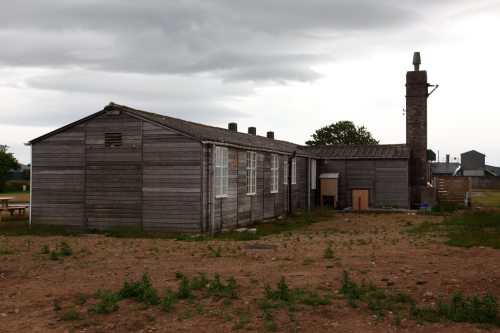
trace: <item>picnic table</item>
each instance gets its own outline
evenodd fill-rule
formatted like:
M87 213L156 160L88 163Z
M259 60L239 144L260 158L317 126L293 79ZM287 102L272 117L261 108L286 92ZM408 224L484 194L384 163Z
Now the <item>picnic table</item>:
M9 211L11 218L14 214L14 212L18 211L18 218L25 215L26 209L30 206L26 205L9 205L9 201L10 201L16 198L13 197L0 197L0 221L1 223L2 215L3 211Z
M0 197L0 207L7 207L9 201L14 199L14 197Z

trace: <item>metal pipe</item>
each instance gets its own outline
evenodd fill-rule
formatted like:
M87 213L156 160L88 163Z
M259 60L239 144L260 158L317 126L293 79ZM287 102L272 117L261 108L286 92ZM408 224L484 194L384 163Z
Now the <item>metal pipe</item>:
M210 217L211 223L210 221L211 229L211 235L214 236L215 232L215 205L214 201L215 199L215 183L214 179L215 171L215 154L216 148L215 144L212 144L212 148L210 154L211 164L210 162L211 167L209 175L210 195L209 201Z
M292 213L292 162L293 160L296 156L296 151L295 151L289 156L288 161L288 208L288 212L290 216Z

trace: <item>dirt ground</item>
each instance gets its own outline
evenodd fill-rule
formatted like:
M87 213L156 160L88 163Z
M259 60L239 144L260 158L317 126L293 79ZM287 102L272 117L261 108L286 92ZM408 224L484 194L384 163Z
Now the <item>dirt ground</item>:
M255 241L205 241L191 242L171 240L109 238L104 236L0 237L0 249L13 249L0 255L0 332L262 332L266 330L266 318L258 305L264 297L263 285L267 282L274 287L282 275L291 288L308 288L332 299L332 303L318 307L302 306L291 315L286 309L274 309L275 330L281 332L492 332L498 328L468 323L458 323L442 320L436 323L420 323L408 318L395 318L396 314L389 312L382 318L374 316L363 303L355 308L348 306L338 290L344 269L359 284L363 278L386 290L400 290L414 297L419 306L432 305L440 298L448 300L455 291L461 290L467 295L490 293L500 299L500 250L478 247L466 249L446 246L444 238L430 234L419 235L409 234L408 230L425 221L438 222L443 217L400 214L360 214L336 213L332 219L290 232L266 237ZM119 291L125 281L138 279L147 271L154 286L162 295L167 287L176 290L179 284L176 271L192 278L202 271L211 279L217 271L223 281L232 276L236 279L238 298L229 303L209 297L177 302L171 312L160 311L156 305L148 307L129 299L119 301L120 310L107 314L98 314L88 311L97 301L92 296L99 290ZM73 250L73 255L54 260L40 252L45 244L52 250L58 247L64 239ZM62 315L70 309L76 310L81 317L77 320L63 320ZM333 259L322 258L329 243L333 252ZM54 300L59 302L61 310L54 310ZM247 248L249 244L258 244L258 249ZM86 302L81 302L82 292L87 296Z

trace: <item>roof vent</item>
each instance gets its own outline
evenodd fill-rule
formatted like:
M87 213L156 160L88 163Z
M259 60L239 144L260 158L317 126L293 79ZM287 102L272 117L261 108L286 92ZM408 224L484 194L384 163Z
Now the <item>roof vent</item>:
M274 132L272 131L268 131L267 134L267 138L274 139Z
M237 123L232 122L228 124L228 128L229 130L237 132Z
M256 135L256 127L248 127L248 134L255 135Z

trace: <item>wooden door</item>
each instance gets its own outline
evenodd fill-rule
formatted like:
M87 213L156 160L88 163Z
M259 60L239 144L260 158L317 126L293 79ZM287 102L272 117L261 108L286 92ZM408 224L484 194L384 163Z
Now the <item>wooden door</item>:
M369 190L365 189L353 189L352 192L352 207L354 211L360 211L367 210L369 206Z

